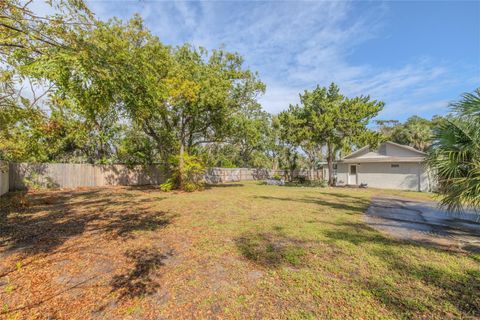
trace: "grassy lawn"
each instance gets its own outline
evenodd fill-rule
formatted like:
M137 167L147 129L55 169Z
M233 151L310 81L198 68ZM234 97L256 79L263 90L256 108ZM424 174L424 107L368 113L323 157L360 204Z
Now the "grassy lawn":
M382 193L411 197L430 198L425 194L364 189L348 189L281 187L244 183L216 187L197 193L163 193L154 188L112 188L28 193L26 197L14 193L2 199L0 220L0 318L35 319L187 319L191 318L232 319L305 319L332 318L379 319L416 318L420 319L471 318L480 317L480 255L444 249L392 239L368 227L362 217L371 197Z

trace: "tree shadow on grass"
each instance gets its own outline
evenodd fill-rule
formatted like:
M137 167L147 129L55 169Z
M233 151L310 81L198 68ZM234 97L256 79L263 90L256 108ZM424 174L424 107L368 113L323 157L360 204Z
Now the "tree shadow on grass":
M110 193L106 190L97 189L86 191L54 191L27 194L22 196L26 204L21 206L18 202L18 194L11 194L0 207L0 251L6 253L19 250L28 255L51 252L55 250L69 239L84 234L96 234L103 233L114 237L125 238L134 237L137 231L150 231L167 226L175 216L167 212L155 210L148 208L148 200L144 199L138 200L130 194L123 192Z
M425 247L437 252L449 252L453 254L466 254L466 252L470 253L470 257L474 260L479 261L472 253L478 253L478 247L476 246L468 247L463 245L462 249L454 247L451 245L443 245L439 242L431 241L426 238L422 239L410 239L392 238L384 235L373 227L365 223L355 222L340 222L336 223L332 222L322 222L322 224L329 224L335 227L335 230L325 231L324 234L334 242L340 240L344 240L356 245L359 245L363 243L373 243L381 245L394 246L402 246ZM336 229L341 226L340 230Z
M243 257L265 268L277 268L286 265L297 267L303 265L306 253L305 246L305 241L300 240L285 236L281 232L277 227L273 233L247 233L235 239L235 241L237 248Z
M127 191L135 191L147 194L152 193L158 193L160 190L159 185L139 185L135 186L123 186L122 188Z
M450 302L459 310L466 315L468 314L477 318L480 317L480 270L467 270L462 274L451 272L427 265L413 265L399 258L397 261L392 262L393 266L398 270L408 270L408 274L412 275L423 282L435 286L441 293L443 299Z
M245 184L237 183L219 183L217 184L207 184L205 185L205 189L211 189L222 188L239 187L243 187L244 185Z
M353 223L352 224L346 223L330 223L330 224L343 227L340 229L335 229L322 232L326 237L330 239L333 244L340 240L349 242L355 245L361 244L365 242L373 242L377 244L386 245L393 245L392 240L384 236L380 233L375 231L367 226L364 227L362 224L358 223L359 224Z
M480 317L480 271L475 269L454 272L446 268L442 269L430 263L427 255L424 262L412 262L408 257L404 256L401 249L427 248L433 253L443 254L447 251L451 254L465 257L472 256L464 252L451 251L446 248L440 248L434 243L392 239L384 236L375 230L358 223L339 223L340 229L324 232L325 236L330 239L333 245L340 241L346 241L355 245L372 244L379 246L373 248L369 246L368 254L376 257L387 264L388 268L402 278L402 284L390 281L372 271L371 276L354 279L360 288L369 292L388 309L397 314L401 314L408 318L417 317L422 314L423 310L428 310L438 306L440 308L447 302L455 307L465 317ZM429 291L422 295L422 286L415 292L413 296L402 289L404 284L413 283L419 280L429 287L435 287L435 296Z
M126 251L125 256L134 264L132 269L126 273L115 276L111 281L112 291L119 293L119 299L139 297L155 293L160 285L154 278L155 273L159 267L162 267L174 254L173 249L165 253L162 253L155 249L139 249L137 250Z
M334 197L345 200L353 200L364 201L368 201L370 200L365 197L351 195L351 193L347 194L343 193L326 191L327 190L323 191L322 190L322 195L327 195L333 197Z
M305 197L301 198L283 197L261 196L254 196L254 198L259 199L277 201L284 201L297 202L309 204L315 204L320 206L327 207L333 209L347 211L343 213L353 214L351 213L363 213L368 206L370 202L368 199L360 198L351 198L346 201L331 201L320 198L314 197Z
M462 315L462 317L476 318L480 317L480 301L479 297L480 289L480 271L470 269L463 272L450 272L444 269L424 264L412 264L402 257L388 252L388 256L382 260L388 262L390 268L402 275L403 283L419 280L430 287L434 287L435 296L427 300L423 300L425 296L431 295L430 291L422 295L422 288L418 288L418 290L413 297L408 297L402 288L389 281L385 281L382 277L369 277L360 281L360 285L365 288L370 292L383 304L389 309L397 313L402 313L409 317L414 317L419 315L424 310L432 309L432 307L441 306L448 303L454 306Z
M157 229L166 227L171 221L174 215L170 215L166 212L162 211L157 211L152 214L146 214L133 210L131 211L123 210L115 214L104 227L100 226L96 230L103 230L106 232L110 232L115 238L132 238L135 236L135 232L140 231L153 231Z

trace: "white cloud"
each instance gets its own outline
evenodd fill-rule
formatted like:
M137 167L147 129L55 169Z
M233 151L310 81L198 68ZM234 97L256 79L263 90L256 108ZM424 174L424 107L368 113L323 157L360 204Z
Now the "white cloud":
M452 101L446 100L437 100L425 102L417 102L407 99L404 100L398 100L390 103L388 108L384 109L380 114L379 118L384 119L398 119L398 115L401 114L405 115L405 119L406 118L412 115L421 115L424 117L429 118L437 114L444 114L449 112L449 103Z
M287 109L290 104L295 104L299 103L299 95L304 89L290 87L281 85L281 84L272 83L267 86L267 94L260 98L260 103L270 112L275 114L280 112L285 109Z
M267 84L267 94L260 99L266 110L276 113L288 107L290 103L298 103L298 94L305 89L311 89L318 84L326 86L334 80L347 95L369 94L372 98L387 102L382 116L405 118L415 113L446 112L445 99L440 93L450 88L461 88L479 83L479 75L461 74L458 67L423 57L413 57L402 65L395 61L395 67L378 67L374 60L367 63L353 63L351 58L359 46L368 45L369 40L383 36L385 16L389 9L387 3L375 3L337 1L301 2L207 2L119 1L104 1L93 0L86 2L101 20L117 16L125 20L137 12L144 18L148 27L166 43L175 45L188 42L211 49L224 45L226 50L238 52L245 58L246 65L260 74L260 78Z

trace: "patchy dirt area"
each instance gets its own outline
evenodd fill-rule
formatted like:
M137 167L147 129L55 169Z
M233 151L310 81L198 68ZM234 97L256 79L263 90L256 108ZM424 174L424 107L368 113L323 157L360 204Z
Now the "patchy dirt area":
M159 314L169 318L176 318L175 314L184 314L193 317L202 316L202 311L209 312L207 307L200 311L196 306L214 290L219 294L227 294L231 288L230 281L245 282L242 287L247 288L256 282L248 274L242 277L235 265L238 261L225 259L218 261L206 255L202 256L195 250L202 238L202 228L195 227L182 231L182 218L173 212L159 209L154 206L163 200L158 190L114 188L71 192L58 191L11 195L2 210L9 218L1 224L0 247L0 298L4 315L16 315L21 318L61 319L114 318L132 317L137 318L140 313L144 319L155 318ZM197 284L189 288L188 282Z
M374 197L365 217L367 223L377 229L385 232L394 237L408 240L412 240L472 251L480 252L480 222L477 215L473 212L466 211L457 213L449 212L438 207L437 202L415 200L396 197Z

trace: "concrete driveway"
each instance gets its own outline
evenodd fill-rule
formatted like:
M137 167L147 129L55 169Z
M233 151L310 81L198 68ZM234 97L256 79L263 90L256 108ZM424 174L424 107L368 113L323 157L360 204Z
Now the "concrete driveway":
M365 218L366 222L373 227L396 238L402 239L413 240L453 248L471 251L480 252L480 221L477 220L477 216L472 212L464 212L460 214L454 214L438 208L437 203L401 198L381 197L373 198L371 204L368 209Z

